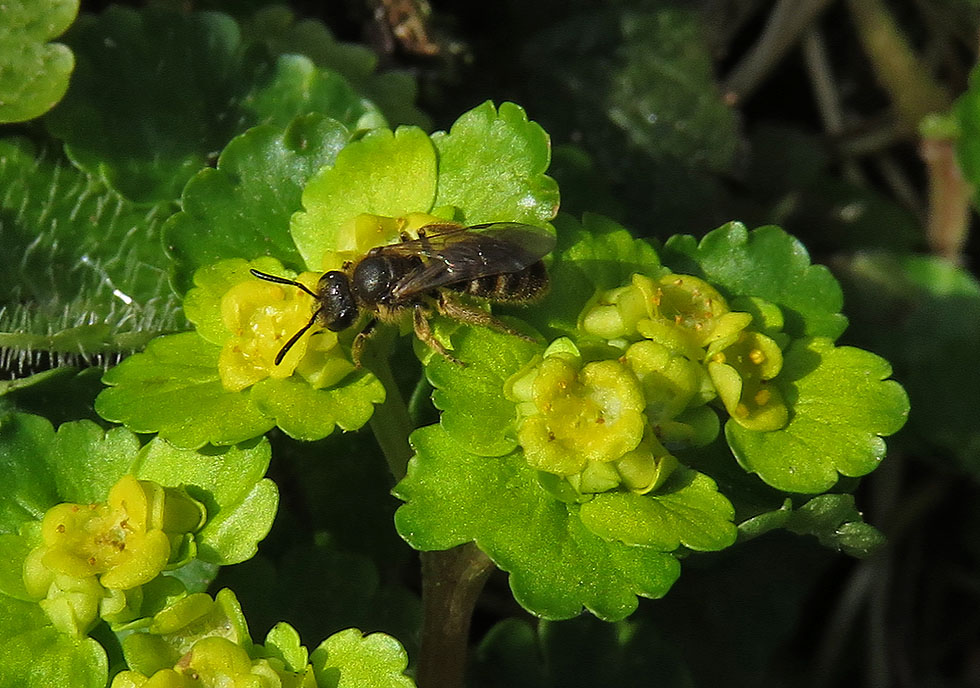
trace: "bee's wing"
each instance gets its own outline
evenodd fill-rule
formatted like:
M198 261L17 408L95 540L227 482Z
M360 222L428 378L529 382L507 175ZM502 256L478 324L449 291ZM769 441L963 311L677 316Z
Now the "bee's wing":
M412 255L423 255L427 260L420 268L407 275L396 284L392 293L395 298L404 298L442 286L471 280L490 275L518 272L534 264L554 248L556 237L540 227L518 223L501 222L464 228L453 228L444 232L428 232L424 238L390 246L399 249L409 244Z

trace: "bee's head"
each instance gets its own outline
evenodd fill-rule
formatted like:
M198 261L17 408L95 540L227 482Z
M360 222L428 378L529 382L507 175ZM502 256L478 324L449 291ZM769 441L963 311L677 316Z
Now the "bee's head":
M317 288L317 294L319 301L319 315L318 320L328 329L335 332L343 330L354 324L358 316L358 308L350 287L350 281L344 272L334 270L327 272L320 278Z

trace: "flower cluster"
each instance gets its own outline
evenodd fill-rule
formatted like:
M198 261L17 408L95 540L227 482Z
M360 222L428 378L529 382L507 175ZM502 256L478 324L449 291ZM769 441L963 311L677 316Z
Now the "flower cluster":
M131 668L116 675L110 685L114 688L314 688L317 684L309 665L293 672L280 657L252 657L262 653L263 647L252 644L237 599L227 590L221 590L215 599L204 593L189 595L155 615L147 629L128 636L123 640L123 648Z
M581 349L566 338L558 340L508 382L506 394L518 404L518 439L532 468L561 477L580 497L621 487L643 495L661 486L678 463L670 451L709 443L717 435L719 421L708 403L717 398L734 420L747 428L762 431L781 429L788 421L788 410L779 389L770 383L782 368L780 315L776 306L762 302L748 304L757 314L732 310L719 292L698 277L670 273L654 278L635 273L630 284L598 295L580 315ZM766 333L751 328L758 322L765 323Z
M122 623L138 617L142 600L142 586L155 578L187 549L184 544L188 537L203 526L206 516L204 506L181 489L164 487L154 482L138 480L127 474L112 487L106 503L85 505L62 503L48 510L41 523L41 544L31 551L24 563L24 581L28 593L38 600L54 625L62 631L76 636L86 633L101 618L114 623Z

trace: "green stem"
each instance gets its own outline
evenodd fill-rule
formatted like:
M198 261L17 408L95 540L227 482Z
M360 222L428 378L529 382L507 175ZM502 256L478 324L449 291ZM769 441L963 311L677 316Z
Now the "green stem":
M490 559L471 542L447 551L421 552L423 600L421 644L416 683L421 688L463 688L464 683L471 617L478 597L494 566ZM414 425L388 364L389 342L378 342L379 346L365 348L364 363L378 378L387 390L386 401L376 408L371 420L372 429L395 479L399 480L405 476L408 462L413 454L408 439Z
M408 463L413 454L408 438L414 427L406 405L401 395L388 363L388 358L376 355L372 353L364 353L364 363L375 374L386 390L385 402L376 407L370 421L371 428L385 457L394 479L398 481L405 477Z

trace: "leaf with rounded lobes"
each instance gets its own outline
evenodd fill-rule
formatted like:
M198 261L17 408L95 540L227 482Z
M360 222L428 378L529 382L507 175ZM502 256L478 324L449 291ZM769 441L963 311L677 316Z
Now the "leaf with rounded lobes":
M523 309L520 314L544 331L551 330L564 335L574 337L578 334L578 317L589 300L599 291L608 290L629 284L632 273L641 273L654 278L664 271L656 251L648 242L634 238L622 225L601 215L585 213L580 221L567 214L560 214L554 221L558 242L548 267L551 287L544 299Z
M281 55L278 59L243 44L237 22L228 15L216 12L182 12L154 4L139 11L112 5L98 16L82 16L65 39L77 55L77 69L65 98L45 119L50 132L65 141L67 154L81 168L104 179L127 198L142 203L176 200L186 182L235 136L255 125L271 122L282 128L296 116L318 111L353 127L383 123L374 106L354 92L341 76L315 67L309 59L298 55Z
M243 23L243 34L252 42L263 42L273 54L297 54L306 56L321 68L339 73L359 92L375 103L392 125L408 124L428 128L430 119L414 105L417 93L416 79L407 71L387 71L377 74L378 54L364 45L339 42L321 21L309 18L297 20L292 10L282 5L268 5L259 8L254 15Z
M46 42L62 34L71 24L77 15L79 0L8 0L2 7L3 14L0 18L0 122L22 122L42 115L54 106L65 94L74 65L73 52L65 45Z
M662 259L673 271L702 277L720 290L726 297L755 296L779 305L785 317L785 331L794 337L813 336L837 339L847 326L847 320L840 312L842 305L842 293L839 285L828 269L820 265L811 265L808 253L802 244L779 227L766 226L748 232L742 223L731 222L709 233L699 242L691 235L677 235L670 238L661 252Z
M465 224L505 221L525 222L537 225L548 221L555 216L559 205L558 187L554 180L545 174L550 161L550 140L540 125L528 119L523 109L513 103L505 102L497 109L488 101L464 114L454 123L449 132L438 132L431 137L438 152L439 178L434 207L450 205L462 209Z
M554 499L538 485L536 475L519 452L491 459L466 452L440 426L429 426L413 432L411 439L416 455L409 465L408 476L395 487L395 495L408 502L396 512L396 528L414 548L425 551L447 549L473 540L502 569L511 573L510 585L518 602L534 614L551 619L572 618L584 608L606 621L626 618L637 607L637 595L654 598L665 594L679 574L679 563L672 555L643 547L631 547L618 542L608 542L590 532L581 521L575 508Z
M453 355L465 364L463 367L438 355L431 356L426 365L426 376L435 389L432 395L433 404L442 411L440 423L450 436L468 451L483 456L501 456L509 453L517 447L515 422L516 410L514 402L506 399L503 392L506 381L523 367L542 347L514 336L482 328L469 327L461 328L453 337Z
M104 688L108 680L108 661L105 651L99 643L88 637L72 638L53 627L47 616L37 603L20 601L0 594L0 685L21 688L49 688L53 686L70 686L74 688Z
M252 389L251 400L259 410L275 418L278 426L292 438L307 441L318 440L331 434L336 426L346 431L359 429L371 418L375 405L385 401L386 390L379 380L371 373L363 369L350 374L334 387L323 389L315 389L306 382L295 376L280 380L269 378L258 383Z
M726 438L737 460L748 471L757 473L764 482L787 492L816 493L827 490L837 482L839 474L856 478L873 471L885 455L885 443L882 437L896 433L905 422L909 411L908 397L899 383L890 379L891 368L887 361L869 352L851 347L835 347L831 339L813 338L794 341L784 355L784 367L776 380L790 409L790 421L785 428L769 432L749 430L731 420L726 424Z
M414 688L415 682L405 674L408 664L408 658L404 649L396 639L383 633L364 634L355 627L336 633L323 641L310 658L319 688Z
M245 441L263 434L275 425L274 419L259 411L251 401L248 392L232 392L225 389L220 380L218 369L219 347L205 341L193 331L158 338L150 342L145 352L131 356L105 374L103 381L110 387L102 392L96 400L96 410L104 419L122 423L135 432L155 433L180 447L196 449L206 444L229 445Z
M385 129L378 129L367 133L363 138L349 144L339 153L333 166L324 168L311 178L302 192L303 211L293 215L291 234L308 270L321 270L323 255L326 251L353 250L353 246L339 245L338 229L346 222L363 213L394 217L413 212L427 212L431 209L436 190L436 152L428 136L417 127L399 127L395 132Z
M275 483L264 477L272 454L265 438L256 442L200 452L179 448L158 439L153 440L142 450L134 468L136 477L172 487L190 486L191 495L205 503L208 519L206 525L196 536L199 557L208 562L221 565L238 563L254 556L259 542L267 535L277 510L278 492Z
M274 256L294 270L301 270L303 265L289 232L291 215L302 208L301 195L306 182L321 168L332 163L349 138L348 130L341 123L318 114L299 116L283 129L266 125L253 128L232 140L221 153L216 168L206 168L197 173L185 187L182 198L183 210L169 218L163 230L165 244L174 262L173 279L178 290L184 293L190 287L194 270L235 256L249 261L264 255Z
M630 492L611 492L599 494L581 506L581 519L589 530L603 538L668 552L675 550L681 545L693 550L702 551L720 550L734 544L737 530L732 521L734 510L728 500L719 492L713 480L704 474L685 468L678 468L671 476L665 485L652 493L641 495Z

